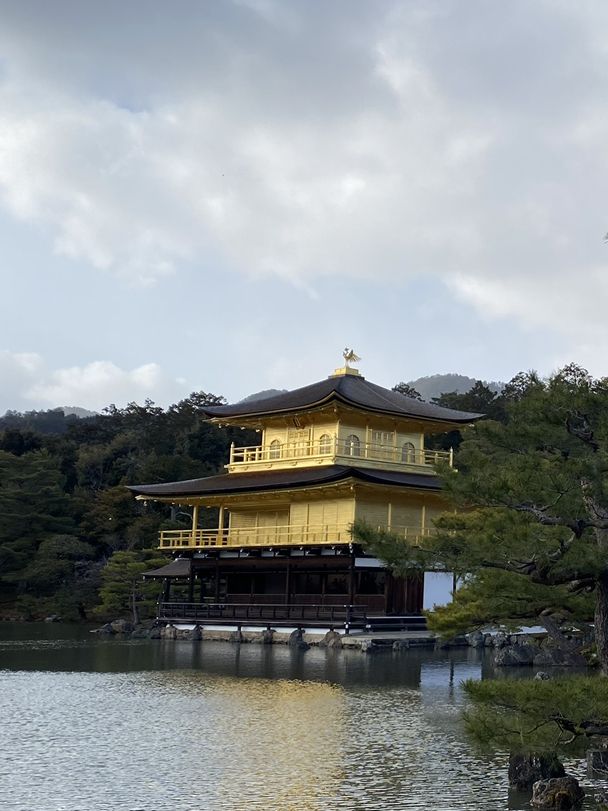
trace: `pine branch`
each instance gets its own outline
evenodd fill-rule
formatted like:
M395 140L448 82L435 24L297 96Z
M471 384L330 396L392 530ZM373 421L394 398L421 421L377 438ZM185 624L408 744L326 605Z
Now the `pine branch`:
M595 454L600 448L599 443L595 440L594 435L588 416L578 411L575 411L568 415L565 422L565 426L568 433L590 447Z
M548 507L540 507L535 504L510 504L510 508L516 511L528 514L534 517L538 523L544 526L564 527L570 529L575 537L580 538L586 529L594 525L593 523L582 519L572 519L547 514Z

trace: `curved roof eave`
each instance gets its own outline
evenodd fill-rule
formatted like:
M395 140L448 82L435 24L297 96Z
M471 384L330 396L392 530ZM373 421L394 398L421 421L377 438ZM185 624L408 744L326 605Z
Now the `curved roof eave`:
M210 407L201 409L205 415L214 420L245 420L291 413L320 408L334 401L369 412L382 414L388 416L438 423L462 425L474 422L485 415L473 412L462 412L410 398L366 381L363 377L349 377L333 378L272 397L240 404Z
M387 471L339 465L333 465L324 468L268 471L256 473L222 474L215 476L178 482L170 482L165 484L137 485L128 486L129 490L137 495L154 499L200 498L224 495L235 495L274 490L296 489L333 484L352 478L362 482L436 491L442 489L439 481L435 475Z

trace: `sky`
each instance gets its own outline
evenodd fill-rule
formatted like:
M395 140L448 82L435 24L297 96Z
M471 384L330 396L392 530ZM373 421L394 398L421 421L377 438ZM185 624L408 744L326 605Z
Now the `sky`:
M426 375L452 371L487 380L508 380L520 370L535 369L545 375L574 360L598 376L608 375L608 205L608 4L600 0L374 0L212 0L148 1L0 0L0 412L72 405L93 409L150 398L164 406L200 389L234 401L263 388L293 388L324 378L341 364L344 346L355 348L365 377L384 386Z

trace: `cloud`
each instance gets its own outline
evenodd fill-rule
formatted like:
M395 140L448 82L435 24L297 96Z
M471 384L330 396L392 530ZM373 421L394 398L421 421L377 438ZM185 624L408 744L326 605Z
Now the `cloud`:
M41 356L35 353L12 353L6 350L0 350L0 377L1 385L0 390L3 402L0 403L0 413L7 409L17 410L23 407L27 401L23 394L36 378L43 364Z
M33 353L12 353L6 350L0 350L0 378L2 382L2 400L0 404L0 414L7 409L20 410L51 408L62 406L77 406L99 411L111 403L122 406L131 401L143 402L147 397L165 405L187 395L187 382L183 378L176 380L168 376L157 363L148 363L129 370L123 369L109 361L95 361L82 366L56 369L50 369L41 356Z
M162 3L148 3L146 25L139 25L139 8L115 2L83 8L62 0L46 15L31 1L10 6L0 36L4 65L0 89L0 201L15 216L50 232L56 251L136 283L151 284L173 274L187 261L209 274L216 258L245 275L279 277L311 291L320 277L359 278L387 287L423 275L434 277L489 317L516 318L521 324L555 329L580 346L608 345L605 315L606 209L608 119L603 114L608 52L599 33L608 22L608 9L600 1L581 5L533 0L498 3L414 2L285 4L264 0L219 4L187 3L179 16ZM75 388L82 375L47 384Z

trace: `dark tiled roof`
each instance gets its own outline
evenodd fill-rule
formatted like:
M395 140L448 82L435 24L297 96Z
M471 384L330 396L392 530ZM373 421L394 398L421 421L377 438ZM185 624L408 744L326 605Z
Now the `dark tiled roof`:
M458 424L466 424L480 418L483 414L462 412L419 401L369 382L361 376L348 374L335 376L304 387L259 400L255 400L237 404L204 408L203 412L209 417L215 419L261 416L291 412L320 406L335 400L369 411L395 416Z
M350 478L365 482L408 487L434 491L441 489L438 479L432 475L359 468L348 466L334 465L325 467L269 471L254 473L242 473L224 474L198 479L162 484L138 485L128 487L133 493L153 498L214 495L297 488L336 482Z
M143 578L187 577L190 575L191 563L190 558L177 558L166 565L154 570L143 573Z

